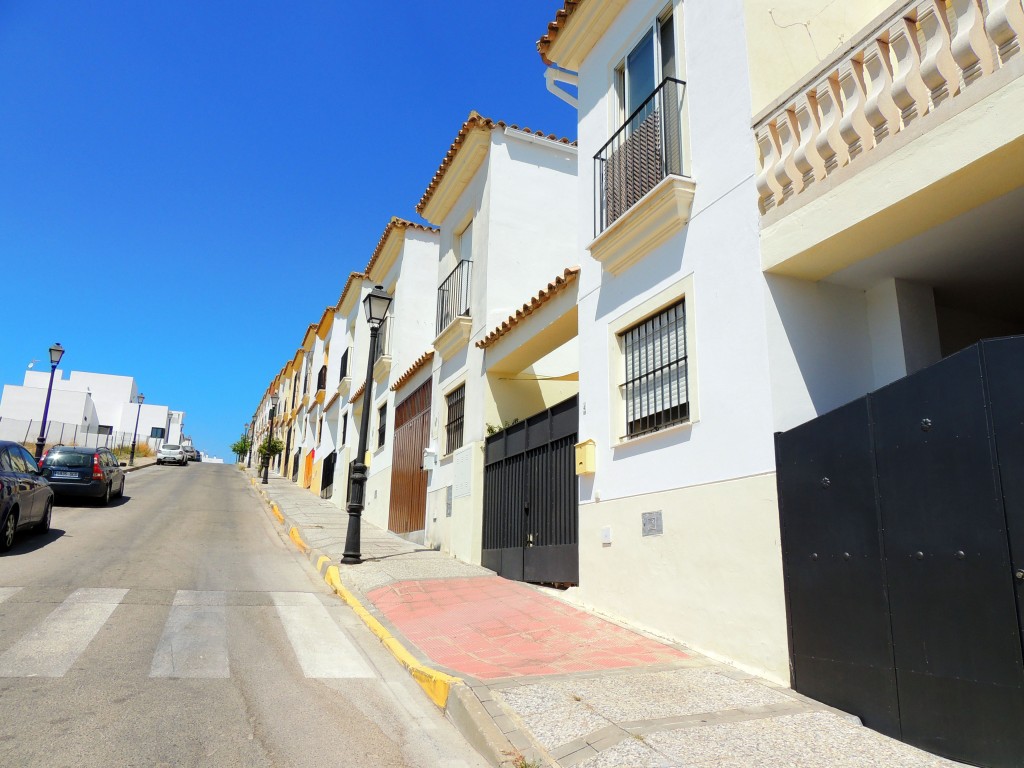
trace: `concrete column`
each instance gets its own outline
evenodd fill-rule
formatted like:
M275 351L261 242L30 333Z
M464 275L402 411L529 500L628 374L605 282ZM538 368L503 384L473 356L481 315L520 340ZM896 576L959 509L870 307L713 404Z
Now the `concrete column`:
M937 361L941 358L936 310L932 286L889 278L866 292L868 322L871 345L875 387L879 387L903 377Z

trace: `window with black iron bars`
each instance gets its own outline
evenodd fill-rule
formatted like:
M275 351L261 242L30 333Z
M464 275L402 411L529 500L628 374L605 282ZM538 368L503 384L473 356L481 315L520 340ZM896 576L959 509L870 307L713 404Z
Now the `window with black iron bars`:
M464 439L464 411L465 385L461 385L446 396L447 413L446 432L446 453L451 453L462 447Z
M623 333L625 352L625 382L623 386L625 399L627 438L655 431L689 419L685 313L685 301L681 300Z

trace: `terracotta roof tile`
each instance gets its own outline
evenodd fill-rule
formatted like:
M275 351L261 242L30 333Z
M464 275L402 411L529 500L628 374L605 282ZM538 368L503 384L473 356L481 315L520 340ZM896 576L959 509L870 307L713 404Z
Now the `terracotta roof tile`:
M522 322L530 315L575 281L578 277L580 272L579 265L565 269L562 275L558 276L543 289L500 325L493 330L484 338L476 342L477 347L483 349L491 345Z
M413 229L436 234L441 231L437 228L428 226L409 221L398 217L392 217L386 226L370 259L363 271L363 274L368 276L371 272L377 261L392 231L397 228L406 229Z
M365 390L366 383L365 379L356 390L349 398L349 402L354 402L358 400Z
M546 55L560 32L574 12L585 0L564 0L563 8L556 12L555 19L548 24L548 32L539 39L536 44L537 49L544 63L550 66L554 64Z
M327 402L324 406L323 409L324 412L328 411L338 399L341 393L335 392L333 396Z
M422 213L429 201L440 184L444 176L470 132L474 130L489 130L510 128L566 145L576 146L577 142L564 137L558 137L554 134L546 134L542 131L534 131L529 128L490 119L481 115L475 111L471 111L467 119L462 125L438 169L416 207L417 212Z
M356 272L351 272L348 277L342 290L338 301L334 308L338 311L352 285L358 280L366 279L367 277L366 273Z
M402 375L397 378L390 388L391 391L396 391L406 384L423 366L433 358L435 351L431 348L418 358Z

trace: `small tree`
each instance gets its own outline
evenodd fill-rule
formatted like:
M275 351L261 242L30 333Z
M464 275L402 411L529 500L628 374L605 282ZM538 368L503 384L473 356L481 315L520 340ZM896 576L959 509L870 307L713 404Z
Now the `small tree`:
M244 436L230 446L230 450L237 456L239 461L242 461L244 457L248 454L252 443L251 439L247 436Z
M275 457L284 451L284 445L283 441L275 437L268 437L262 442L258 448L258 452L263 462L268 462Z

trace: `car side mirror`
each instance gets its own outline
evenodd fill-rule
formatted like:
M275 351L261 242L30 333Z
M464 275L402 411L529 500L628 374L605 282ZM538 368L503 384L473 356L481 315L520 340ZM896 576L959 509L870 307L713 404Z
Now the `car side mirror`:
M119 463L119 466L124 467L128 466L127 465L127 463L122 461L122 462Z

